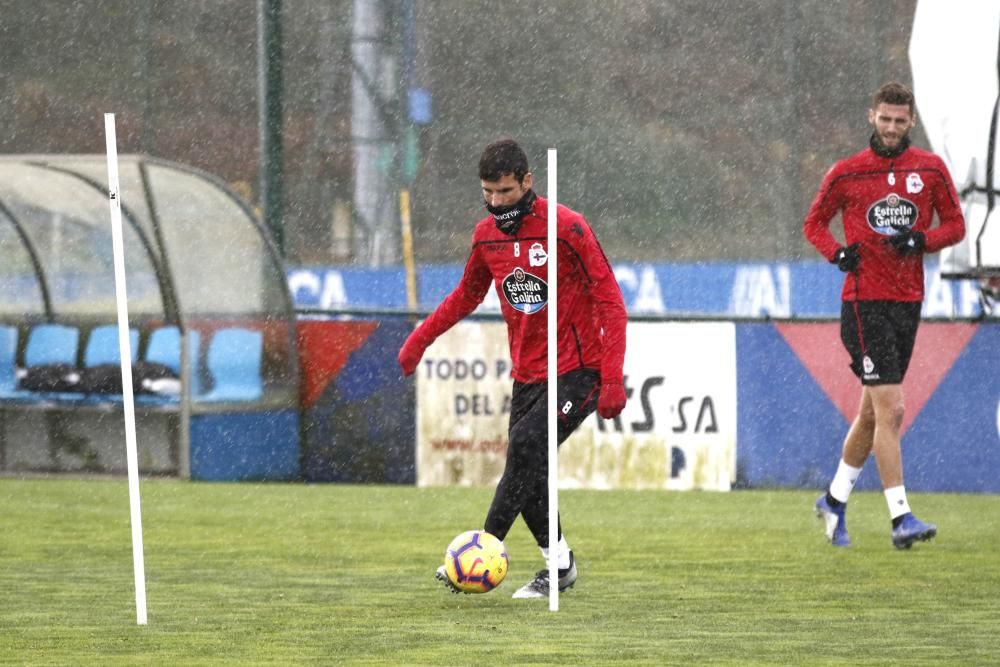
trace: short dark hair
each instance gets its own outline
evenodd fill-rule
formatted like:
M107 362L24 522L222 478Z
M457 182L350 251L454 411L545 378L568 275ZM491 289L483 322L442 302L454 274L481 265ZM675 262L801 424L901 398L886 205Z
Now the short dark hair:
M512 139L504 138L491 143L484 149L479 162L479 176L482 181L499 181L504 175L512 174L520 184L529 170L527 156L517 142Z
M893 105L907 105L911 114L915 113L915 99L912 90L904 84L893 81L884 84L876 91L873 97L873 109L883 103Z

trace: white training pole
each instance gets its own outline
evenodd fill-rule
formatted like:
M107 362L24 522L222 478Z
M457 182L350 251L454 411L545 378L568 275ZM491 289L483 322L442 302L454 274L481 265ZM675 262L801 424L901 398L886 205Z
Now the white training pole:
M558 482L557 387L558 365L557 342L557 257L558 253L557 228L557 150L549 148L547 170L548 205L547 214L547 266L548 276L547 365L548 466L549 530L549 611L558 611L559 605L558 574Z
M146 625L147 619L145 582L137 454L136 431L131 362L131 345L129 333L121 209L115 123L114 114L106 113L104 117L106 134L109 192L114 260L117 312L126 433L127 464L129 491L137 617L137 625Z

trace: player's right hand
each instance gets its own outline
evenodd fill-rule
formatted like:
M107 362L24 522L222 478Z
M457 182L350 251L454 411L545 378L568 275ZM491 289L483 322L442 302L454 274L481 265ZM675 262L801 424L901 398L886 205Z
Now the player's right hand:
M401 348L398 355L398 361L405 377L413 374L422 357L427 345L418 337L415 331L407 339Z
M850 273L857 270L861 258L858 249L861 243L853 243L853 244L839 248L835 254L832 263L836 264L841 271Z

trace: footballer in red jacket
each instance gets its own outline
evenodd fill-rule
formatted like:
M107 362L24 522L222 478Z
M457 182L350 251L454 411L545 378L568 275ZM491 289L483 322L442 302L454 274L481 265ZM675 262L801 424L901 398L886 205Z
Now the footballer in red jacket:
M397 357L405 375L413 373L430 343L480 306L492 283L496 289L507 326L513 378L506 464L485 520L484 530L503 540L519 514L523 518L545 557L557 559L560 591L573 585L578 577L575 559L560 528L559 543L551 553L548 538L547 447L547 273L550 250L547 246L547 201L535 195L525 153L515 141L504 138L485 147L478 169L488 216L476 224L470 254L460 283L409 337ZM562 443L595 408L605 420L618 416L626 403L623 376L627 316L621 292L599 243L583 216L562 205L557 207L558 269L558 443ZM515 598L541 598L549 595L548 566L513 594ZM435 576L451 588L442 565Z
M915 103L911 89L893 81L882 86L874 96L868 119L873 128L868 148L835 164L827 173L804 222L804 234L825 258L846 274L842 291L841 339L862 386L861 406L844 442L841 460L827 493L816 501L816 513L825 520L826 537L835 546L850 546L846 525L846 503L868 454L874 454L892 522L891 541L898 549L935 536L938 528L916 518L910 510L903 482L900 431L904 409L902 384L913 350L924 292L923 256L956 243L965 236L965 224L952 179L940 157L910 145L909 132L916 124ZM829 230L831 220L840 212L845 242L840 243ZM931 226L936 213L938 225Z

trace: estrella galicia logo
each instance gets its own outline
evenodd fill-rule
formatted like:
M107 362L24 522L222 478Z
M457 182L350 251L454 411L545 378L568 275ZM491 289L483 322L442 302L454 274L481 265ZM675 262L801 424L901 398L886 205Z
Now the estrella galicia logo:
M879 234L891 236L910 229L916 222L918 215L918 208L915 203L904 198L895 193L890 193L884 198L871 205L867 212L867 220L870 227Z
M501 285L504 296L510 305L515 309L526 314L533 314L544 308L547 302L547 284L541 278L526 272L522 268L518 267L504 278Z

